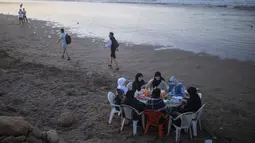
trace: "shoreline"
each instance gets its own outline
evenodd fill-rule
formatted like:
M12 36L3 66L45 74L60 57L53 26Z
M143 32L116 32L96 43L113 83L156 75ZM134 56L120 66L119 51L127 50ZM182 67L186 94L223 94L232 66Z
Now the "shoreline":
M70 70L79 72L88 71L88 75L95 73L101 75L105 75L112 79L111 83L112 87L116 86L116 78L123 76L132 80L137 72L143 72L146 82L153 76L155 71L161 71L162 75L167 79L174 74L186 87L191 86L199 87L204 96L202 102L206 104L205 111L202 118L205 120L205 128L210 129L213 133L218 133L224 137L228 137L233 139L233 141L252 141L253 137L253 133L249 131L254 118L254 108L252 108L255 102L253 84L255 77L255 66L254 62L245 62L229 59L220 59L214 56L200 55L185 51L172 49L156 51L147 49L156 48L149 45L134 45L130 48L121 43L120 51L116 53L120 68L119 72L112 72L107 66L109 54L109 49L102 48L104 44L100 39L90 38L77 38L72 35L72 43L68 49L72 60L69 62L60 58L61 52L60 45L55 44L57 37L56 32L60 29L46 26L46 22L34 20L30 20L31 23L27 24L22 27L16 24L16 17L12 16L0 15L0 34L1 50L6 50L12 57L19 58L24 62L30 62L59 68L61 70ZM54 33L48 38L49 32ZM107 111L104 115L109 116ZM221 126L225 130L220 130Z
M181 52L185 52L188 54L192 54L198 56L213 57L217 59L218 60L232 60L232 61L248 63L252 65L255 65L255 61L251 60L252 59L246 60L243 59L243 60L236 58L221 57L221 56L208 53L204 52L197 52L190 50L185 50L178 48L176 48L171 45L167 46L161 45L147 44L143 43L141 44L137 44L133 42L125 42L119 41L119 42L124 49L129 48L134 49L134 47L141 48L142 48L142 50L164 51L166 51L170 50ZM106 41L104 38L93 36L95 37L89 36L82 36L77 33L72 33L72 32L69 27L63 26L63 24L57 22L49 21L42 20L34 18L29 18L29 21L35 21L40 23L41 22L45 24L43 24L44 26L42 27L51 27L55 31L63 27L65 28L65 30L72 34L72 36L78 39L88 39L92 41L96 41L102 44L103 43L107 42ZM1 15L6 16L10 16L11 18L12 19L17 16L10 14L4 14L0 13L0 17ZM54 32L53 35L57 33L55 32ZM104 45L101 46L104 47Z
M180 3L182 2L177 3L171 2L173 3L159 2L152 2L154 1L148 2L127 2L129 1L123 2L119 1L115 2L108 1L89 1L91 0L85 1L82 0L78 1L74 1L77 2L82 2L99 3L105 3L128 4L137 4L146 5L167 6L192 6L197 7L195 6L201 7L205 7L214 8L212 7L219 8L232 8L242 10L250 10L254 11L255 9L255 3L242 4L240 3L235 4L225 3ZM53 0L57 2L59 1L64 2L74 2L71 0ZM13 1L11 2L1 2L4 3L15 3L18 1ZM30 1L24 1L27 2L32 2Z
M162 24L161 28L159 19L156 23L154 28L150 28L150 24L140 24L153 17L146 18L146 14L150 12L149 8L154 8L150 6L139 6L110 4L76 3L70 2L70 6L75 10L75 6L83 5L82 7L106 6L107 7L123 7L125 11L123 16L118 15L119 20L127 16L127 19L133 16L128 14L128 10L139 7L143 10L148 12L142 14L144 19L137 23L131 20L133 24L137 24L135 27L126 25L123 23L118 23L114 28L114 23L110 22L107 25L103 24L104 19L112 12L105 11L104 18L94 15L93 21L90 16L94 14L93 10L90 12L85 10L83 15L79 15L79 11L72 11L75 13L80 16L74 16L71 20L60 18L65 16L60 13L58 14L43 13L43 9L47 8L47 2L36 2L34 3L27 3L26 5L31 14L31 18L39 20L53 21L55 27L59 26L68 27L81 38L99 37L104 39L108 39L107 35L108 31L114 31L120 41L138 45L143 44L154 45L171 46L177 49L180 49L197 53L204 52L214 56L219 56L223 58L237 59L243 61L255 61L253 54L254 52L253 45L255 44L252 40L254 33L253 22L254 24L252 12L228 9L214 8L203 8L179 7L173 8L155 7L155 13L156 14L161 14L156 12L157 11L161 11L166 12L158 18L161 19L165 16L171 17L173 12L191 10L191 12L186 14L181 12L180 14L184 14L185 19L189 19L189 22L185 22L185 20L165 21L169 24ZM9 5L12 10L5 9L4 5L2 5L3 13L16 15L15 8L19 3ZM59 5L68 6L68 2L49 2L57 9ZM35 14L37 10L33 8L33 4L35 8L37 5L40 12L41 13ZM214 13L215 15L215 23L207 24L207 21L214 21ZM230 19L226 21L226 25L223 24L224 18ZM201 29L199 30L194 27L200 25ZM241 17L248 20L242 20L237 17ZM199 22L199 18L206 19ZM227 27L226 28L222 28L221 24ZM133 18L139 19L139 15ZM235 19L236 23L231 20L232 18ZM224 32L218 36L219 32ZM206 11L204 14L200 11ZM250 52L246 51L247 48Z

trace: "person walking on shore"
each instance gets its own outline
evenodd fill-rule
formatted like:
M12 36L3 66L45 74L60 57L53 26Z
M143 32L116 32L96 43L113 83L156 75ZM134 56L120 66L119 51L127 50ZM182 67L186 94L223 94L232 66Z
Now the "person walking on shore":
M112 32L109 33L109 38L110 38L108 42L106 43L105 47L109 47L111 48L110 61L109 65L107 66L112 67L112 62L114 59L114 61L116 65L116 70L120 70L119 69L116 59L116 51L118 51L119 44L116 39L115 40L114 33Z
M23 13L21 8L18 13L19 23L21 26L23 23Z
M63 53L61 57L63 59L64 59L64 55L66 54L68 58L67 60L70 60L70 58L67 52L67 44L70 44L71 43L71 39L70 36L65 33L63 28L61 29L60 30L61 34L58 40L57 41L58 44L61 40L61 44L63 49Z
M28 22L27 16L26 15L26 11L24 7L23 10L23 22Z

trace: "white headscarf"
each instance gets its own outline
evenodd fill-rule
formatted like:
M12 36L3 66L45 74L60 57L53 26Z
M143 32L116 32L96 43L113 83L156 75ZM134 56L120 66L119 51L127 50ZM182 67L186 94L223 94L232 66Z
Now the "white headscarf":
M128 88L124 86L124 83L127 81L126 78L123 77L118 79L118 84L117 89L120 89L124 91L124 93L125 95L128 90Z
M172 76L169 81L171 85L177 85L179 83L177 79L173 76Z

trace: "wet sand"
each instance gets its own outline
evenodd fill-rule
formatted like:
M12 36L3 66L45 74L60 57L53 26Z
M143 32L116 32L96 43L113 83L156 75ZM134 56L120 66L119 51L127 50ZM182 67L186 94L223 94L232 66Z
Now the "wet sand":
M10 16L0 15L0 50L6 51L12 58L5 56L1 56L0 69L1 92L5 93L0 99L6 104L17 98L23 102L16 107L26 111L24 116L22 112L2 114L17 114L23 116L35 124L39 122L41 128L56 128L62 137L68 142L120 142L155 142L155 138L154 134L144 137L143 136L131 137L131 127L126 127L121 134L118 130L120 125L119 118L115 118L112 125L106 125L110 109L106 96L107 91L114 91L117 78L123 76L133 81L134 75L138 72L142 72L147 81L153 76L155 71L160 71L165 79L169 78L173 75L177 77L186 87L193 86L199 87L203 95L202 101L206 106L202 117L203 119L204 128L214 135L224 140L235 142L253 142L255 130L253 121L255 117L254 113L255 93L253 82L255 78L255 62L241 62L236 60L226 59L223 60L217 57L207 55L202 53L198 54L174 49L157 51L152 50L160 46L138 45L128 46L121 44L119 52L116 52L121 71L115 72L108 68L109 49L102 48L104 44L102 39L88 38L79 38L72 36L72 43L68 49L71 61L61 59L61 48L56 43L59 28L54 29L45 25L47 22L30 20L31 23L22 26L18 25L16 17ZM61 128L56 126L56 118L64 108L70 109L74 112L78 119L76 124L68 128ZM201 142L209 136L203 133L197 138L196 142ZM174 138L174 132L171 133L170 139ZM185 135L184 142L189 142ZM51 34L51 38L47 37Z

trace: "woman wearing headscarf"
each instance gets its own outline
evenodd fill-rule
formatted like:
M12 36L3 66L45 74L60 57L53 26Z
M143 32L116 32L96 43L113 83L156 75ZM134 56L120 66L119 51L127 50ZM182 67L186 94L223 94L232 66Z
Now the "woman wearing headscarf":
M150 90L157 88L161 89L162 90L168 91L167 88L168 90L168 86L163 77L162 77L160 72L158 71L157 71L154 76L154 78L149 81L145 86L147 89L152 89Z
M184 85L177 80L174 76L172 76L169 81L169 95L172 96L179 96L183 97L185 94L185 89Z
M146 109L151 110L155 110L163 113L166 114L167 107L164 102L163 99L160 98L161 90L159 88L155 88L157 89L154 89L152 93L152 97L151 99L147 101L146 108Z
M128 90L130 91L127 91L124 101L123 100L122 104L128 105L136 109L137 111L142 112L144 110L145 106L145 104L141 102L134 97L135 92L132 90Z
M137 100L134 96L135 92L132 90L128 90L130 91L127 91L124 101L121 103L129 106L130 106L137 110L139 113L143 111L144 111L145 107L145 104ZM133 120L141 120L141 116L137 114L137 113L133 111L132 113L133 117Z
M117 91L118 92L120 92L124 94L125 96L128 90L128 88L126 86L126 80L127 82L126 78L122 77L123 78L119 78L117 84L118 82Z
M180 110L181 113L190 112L196 112L200 109L202 105L201 100L197 92L197 89L194 87L189 87L187 90L189 96L189 100L188 98L187 103L182 106Z
M174 119L175 118L182 113L190 112L194 112L194 113L198 111L201 107L201 100L198 94L197 93L197 89L194 87L189 87L187 90L187 91L189 95L189 100L188 98L187 102L177 109L177 111L172 112L171 115ZM181 121L179 118L177 121L173 120L174 124L177 124L175 125L179 126L181 125Z
M132 85L132 90L134 91L138 90L136 91L140 91L142 86L146 85L145 84L144 80L143 79L143 74L141 73L137 73L135 79L135 80Z

